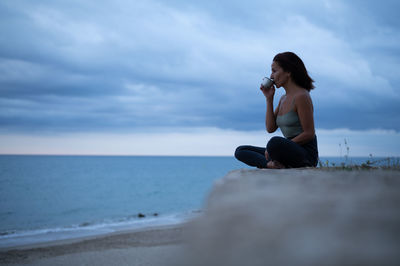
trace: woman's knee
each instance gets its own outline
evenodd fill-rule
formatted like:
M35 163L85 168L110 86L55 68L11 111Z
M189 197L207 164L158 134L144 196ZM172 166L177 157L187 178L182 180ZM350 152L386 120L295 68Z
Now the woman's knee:
M267 151L269 154L274 153L277 151L278 151L283 147L281 147L285 139L285 138L277 136L275 136L271 138L267 144Z
M241 153L245 148L245 146L240 146L236 148L234 156L238 159L241 158Z

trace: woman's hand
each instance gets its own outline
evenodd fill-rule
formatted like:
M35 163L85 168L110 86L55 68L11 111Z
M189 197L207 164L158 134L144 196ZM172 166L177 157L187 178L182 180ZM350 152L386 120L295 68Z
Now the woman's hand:
M260 89L263 93L265 97L266 97L268 101L273 100L275 92L275 88L274 85L273 85L268 88L265 87L261 85L260 88Z

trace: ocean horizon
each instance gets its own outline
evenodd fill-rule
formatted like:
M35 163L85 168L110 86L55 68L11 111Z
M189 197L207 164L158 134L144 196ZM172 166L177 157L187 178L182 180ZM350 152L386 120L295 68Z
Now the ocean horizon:
M43 242L103 234L123 230L139 229L157 226L178 224L188 220L201 213L203 204L215 181L223 177L230 171L242 168L251 168L236 160L233 156L124 156L86 155L0 155L0 249ZM372 159L369 157L320 157L321 162L339 165L343 163L362 163ZM379 161L384 158L372 158Z

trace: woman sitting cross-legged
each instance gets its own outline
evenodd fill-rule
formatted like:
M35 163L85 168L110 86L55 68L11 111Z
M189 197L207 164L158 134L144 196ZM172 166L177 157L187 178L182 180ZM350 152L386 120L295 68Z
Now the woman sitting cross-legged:
M270 78L274 80L274 85L267 87L261 86L260 89L263 93L266 99L267 108L266 113L266 128L269 133L275 132L279 127L284 137L274 136L267 143L266 148L247 145L238 147L235 152L235 157L248 165L260 168L283 168L316 167L318 160L318 156L317 139L315 133L313 113L313 106L309 91L314 88L313 81L308 74L303 61L295 54L291 52L284 52L276 55L273 60L271 67L272 72ZM275 91L275 86L278 88L283 87L286 93L281 98L275 110L273 108L273 103Z

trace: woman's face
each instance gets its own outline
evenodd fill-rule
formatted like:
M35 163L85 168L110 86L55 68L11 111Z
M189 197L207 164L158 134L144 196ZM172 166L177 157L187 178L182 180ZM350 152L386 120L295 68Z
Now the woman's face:
M270 78L273 79L276 87L279 88L283 86L289 81L290 77L290 72L286 72L281 68L277 62L273 61L272 65L271 66L271 74Z

